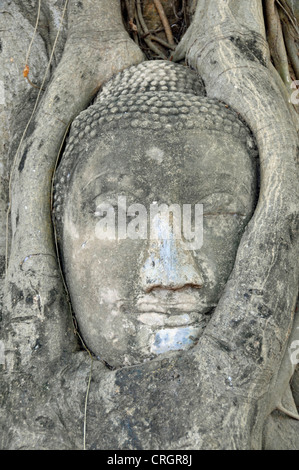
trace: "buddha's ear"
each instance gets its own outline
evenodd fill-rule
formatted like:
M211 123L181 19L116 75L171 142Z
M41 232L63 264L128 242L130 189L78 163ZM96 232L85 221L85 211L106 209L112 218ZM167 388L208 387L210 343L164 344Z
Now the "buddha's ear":
M28 326L27 330L20 329L10 337L12 350L19 349L21 359L29 356L24 352L38 341L46 347L50 359L59 358L66 347L65 327L71 324L66 320L65 295L57 261L52 226L50 201L54 168L69 124L79 112L87 106L94 94L104 82L119 71L143 60L143 54L125 30L122 21L119 0L99 0L95 2L80 2L69 0L67 13L63 11L64 18L68 19L68 33L63 55L49 83L41 77L41 89L37 98L44 97L36 103L15 156L10 181L10 207L8 217L11 221L12 227L11 249L7 251L7 267L6 278L7 282L6 303L11 318L18 316L26 319ZM44 78L48 80L53 50ZM53 310L54 317L48 313ZM38 353L42 352L43 348L39 348Z

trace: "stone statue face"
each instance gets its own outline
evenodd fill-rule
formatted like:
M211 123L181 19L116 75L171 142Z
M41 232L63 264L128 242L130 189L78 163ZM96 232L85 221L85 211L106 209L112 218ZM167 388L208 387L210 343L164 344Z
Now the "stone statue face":
M56 176L54 203L63 268L80 333L90 350L110 365L118 367L140 363L169 351L189 349L197 343L220 297L233 266L240 238L254 208L256 185L250 133L235 113L221 103L205 97L203 86L198 77L187 68L164 61L154 61L141 64L120 74L102 91L94 105L79 115L73 124L64 155ZM170 212L159 211L163 204Z
M113 366L136 364L170 350L188 349L196 343L220 297L233 265L241 234L253 210L255 188L252 163L245 146L235 138L221 132L189 130L182 135L161 138L148 132L127 131L125 139L110 132L101 138L87 159L81 158L73 173L63 218L63 247L65 271L73 305L83 338L92 351ZM149 214L150 204L163 204L182 207L189 203L195 212L195 204L203 204L203 243L201 249L189 250L185 238L177 239L171 238L171 220L157 217L157 230L164 230L165 238L150 240L150 234L142 239L133 239L134 232L138 235L138 214L132 204L142 204ZM118 239L119 200L132 210L125 220L130 237ZM101 239L101 221L107 222L107 239ZM100 212L106 203L108 212ZM113 229L115 219L115 235Z

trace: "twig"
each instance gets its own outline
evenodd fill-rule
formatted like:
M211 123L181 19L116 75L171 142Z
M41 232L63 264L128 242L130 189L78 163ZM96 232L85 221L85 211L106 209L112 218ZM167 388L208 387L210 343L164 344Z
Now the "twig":
M127 10L128 22L130 30L133 34L133 38L135 42L135 43L139 45L138 36L138 29L135 23L134 24L135 14L135 7L134 0L125 0L126 10Z
M295 43L293 38L290 33L286 25L283 25L284 36L285 38L286 46L291 63L292 66L297 80L299 80L299 64L298 49Z
M87 415L87 411L88 399L90 387L92 376L93 363L93 359L92 355L90 355L91 363L89 376L87 388L86 393L84 411L84 417L83 436L83 450L86 450L86 435Z
M153 52L159 57L165 60L167 59L167 58L158 47L155 46L152 41L149 37L145 37L144 40L144 41L151 51ZM136 19L139 30L141 27L138 18Z
M280 75L283 81L288 89L292 80L290 76L289 69L288 59L283 36L281 23L275 3L276 0L266 0L265 3L266 9L266 13L268 29L268 40L272 57L276 68Z
M27 78L28 83L33 87L38 88L36 89L40 89L42 88L32 82L29 78L29 67L27 63L26 63L25 67L23 71L23 75L26 80Z
M283 10L288 18L292 24L294 28L298 35L298 24L296 24L297 22L295 17L295 21L294 23L294 19L287 9L281 2L280 0L276 0L278 4Z
M26 78L29 84L33 87L39 89L43 91L45 91L44 89L39 86L35 84L30 80L28 76Z
M153 30L148 30L148 32L141 35L142 40L143 39L148 36L152 34L154 34L164 31L164 28L163 27Z
M26 66L27 66L33 42L36 34L39 21L41 8L41 0L39 0L38 5L38 9L36 21L34 30L29 47L26 55L26 59L25 62Z
M149 31L143 17L142 12L141 4L141 0L137 0L137 14L142 30L143 28L144 33L148 33Z
M284 11L280 10L279 13L281 20L283 33L286 47L289 59L291 63L296 79L299 80L299 65L298 48L295 41L296 37L295 38L286 14Z
M137 25L139 30L143 30L144 34L149 34L149 31L142 14L141 5L141 0L137 0L137 15L136 19ZM167 57L163 54L161 50L153 44L150 38L146 37L145 36L144 40L148 47L156 54L161 58L167 61Z
M149 36L152 41L155 41L159 43L166 48L170 49L171 50L175 50L175 45L170 45L169 43L158 37L153 35L151 35Z
M129 20L134 20L134 15L135 17L134 12L135 8L134 7L134 0L126 0L126 5L128 13Z
M172 2L172 6L173 12L176 18L176 19L180 19L180 17L177 12L175 5L175 2Z
M156 8L158 12L162 23L164 27L168 43L173 46L175 43L174 41L172 32L166 15L163 7L160 1L161 0L153 0Z
M37 30L40 17L41 5L41 0L39 0L38 5L38 9L36 21L33 34L27 51L25 62L25 67L23 73L24 78L26 78L29 84L34 87L38 89L39 89L42 88L35 84L30 80L28 76L29 72L29 66L28 64L32 46L36 35Z

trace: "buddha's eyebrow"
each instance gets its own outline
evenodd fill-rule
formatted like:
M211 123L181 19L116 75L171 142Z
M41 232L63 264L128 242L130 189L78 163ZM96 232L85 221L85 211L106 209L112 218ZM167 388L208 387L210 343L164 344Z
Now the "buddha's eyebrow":
M100 177L104 175L109 171L107 170L104 171L100 173L95 176L92 177L82 189L82 191L86 190L87 187L95 180Z

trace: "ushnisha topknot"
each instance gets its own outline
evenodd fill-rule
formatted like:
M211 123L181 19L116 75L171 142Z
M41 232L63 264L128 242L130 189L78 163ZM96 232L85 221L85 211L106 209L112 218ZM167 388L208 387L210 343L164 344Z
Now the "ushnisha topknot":
M88 108L80 113L73 121L61 161L55 176L54 187L54 203L53 207L56 220L60 222L64 195L77 162L85 154L87 147L91 150L92 146L105 134L112 131L117 133L122 129L135 129L137 133L147 131L165 134L182 132L186 129L203 129L230 134L246 144L250 154L255 157L257 156L256 146L250 130L235 111L231 110L226 104L205 96L205 90L203 82L194 71L187 67L167 61L158 60L144 62L119 73L103 86L93 104Z

